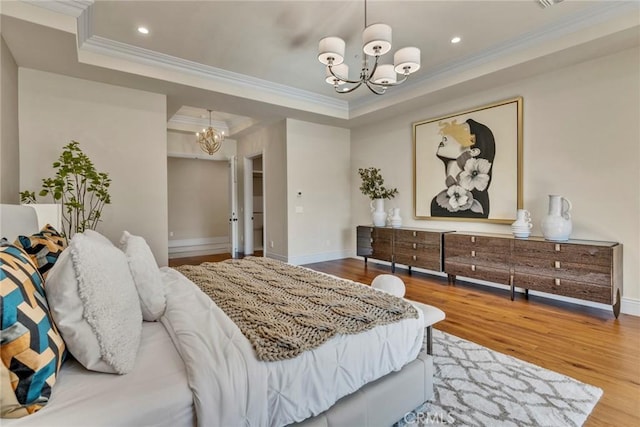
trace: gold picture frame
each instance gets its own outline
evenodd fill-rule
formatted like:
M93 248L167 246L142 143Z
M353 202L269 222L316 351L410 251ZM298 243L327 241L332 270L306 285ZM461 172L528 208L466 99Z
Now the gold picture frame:
M413 123L414 187L414 219L469 221L476 221L496 223L512 223L515 219L517 209L522 209L523 97L516 97L461 112Z

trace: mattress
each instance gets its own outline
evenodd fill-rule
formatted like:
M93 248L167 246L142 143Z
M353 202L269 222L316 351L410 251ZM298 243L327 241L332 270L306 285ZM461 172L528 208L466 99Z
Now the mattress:
M50 401L42 410L26 417L15 419L2 419L0 423L3 427L26 426L68 427L131 426L195 426L192 394L187 383L184 365L163 325L155 322L143 322L142 338L134 370L126 376L88 371L74 360L67 360L64 364L53 390Z

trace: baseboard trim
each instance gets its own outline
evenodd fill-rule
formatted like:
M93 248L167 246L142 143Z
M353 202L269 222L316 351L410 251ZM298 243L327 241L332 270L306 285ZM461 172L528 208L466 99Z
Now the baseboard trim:
M168 243L168 258L171 259L186 257L207 255L225 253L229 252L230 244L229 236L221 236L219 237L198 238L190 239L170 240Z
M327 261L348 258L350 258L352 254L352 251L336 251L334 252L330 252L297 256L289 257L288 258L287 262L294 265L301 265Z
M640 300L626 297L621 297L621 312L625 314L636 316L640 316Z

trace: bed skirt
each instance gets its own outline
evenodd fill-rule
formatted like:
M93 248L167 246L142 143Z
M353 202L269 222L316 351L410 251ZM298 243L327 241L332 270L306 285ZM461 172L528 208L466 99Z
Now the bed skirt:
M424 348L415 360L406 365L399 371L391 373L364 386L353 394L344 397L339 400L328 410L318 415L290 426L305 427L326 427L349 426L369 427L380 426L388 427L398 421L406 414L433 397L433 356L428 355Z

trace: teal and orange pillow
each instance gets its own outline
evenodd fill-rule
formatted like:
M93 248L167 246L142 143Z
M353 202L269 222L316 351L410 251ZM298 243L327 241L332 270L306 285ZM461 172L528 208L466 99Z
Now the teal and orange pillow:
M2 339L0 343L1 377L0 390L2 403L0 415L4 418L17 418L36 412L48 402L53 387L65 356L65 344L52 319L43 288L43 278L29 255L15 245L6 244L0 247L0 328L2 332Z
M62 235L51 225L48 224L43 227L41 231L30 236L19 236L14 243L18 247L24 250L31 258L37 267L42 276L45 280L49 271L53 266L62 252L67 246L67 239Z

